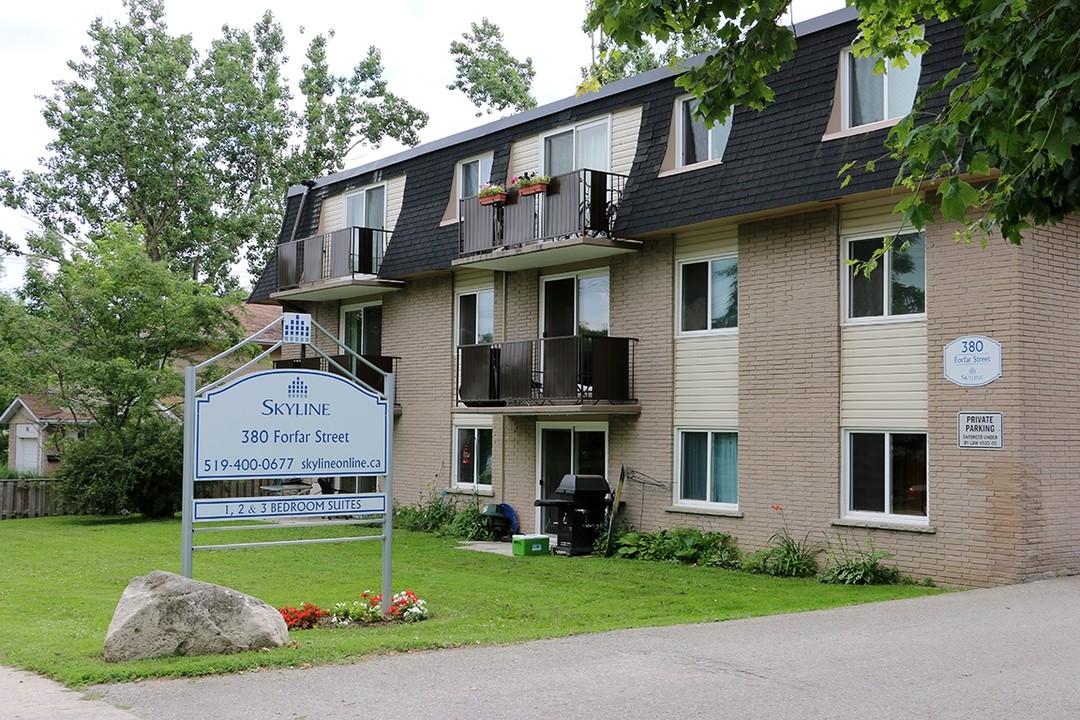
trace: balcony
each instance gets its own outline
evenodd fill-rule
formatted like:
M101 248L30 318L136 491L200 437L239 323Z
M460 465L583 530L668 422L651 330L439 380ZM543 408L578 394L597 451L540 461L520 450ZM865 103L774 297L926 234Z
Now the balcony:
M336 364L350 371L363 383L380 394L384 392L384 376L367 365L359 362L352 355L346 354L329 356ZM337 366L316 355L304 358L282 360L274 362L274 369L298 369L327 371L345 377L346 375ZM365 355L361 356L373 365L386 372L396 372L398 356ZM395 403L395 415L401 415L401 403ZM401 389L396 383L395 388Z
M634 356L635 338L596 336L570 336L459 347L459 402L477 412L527 415L579 413L610 414L637 414L641 411L634 392Z
M401 283L377 278L385 247L389 241L390 233L384 230L358 227L349 227L329 233L305 238L279 245L276 249L277 269L277 291L271 294L271 298L316 301L341 299L376 294L401 287Z
M481 205L477 196L460 200L459 256L454 265L505 271L510 271L590 260L640 250L640 242L614 238L613 229L627 178L621 175L593 170L581 170L553 177L545 193L523 196L511 189L504 203Z

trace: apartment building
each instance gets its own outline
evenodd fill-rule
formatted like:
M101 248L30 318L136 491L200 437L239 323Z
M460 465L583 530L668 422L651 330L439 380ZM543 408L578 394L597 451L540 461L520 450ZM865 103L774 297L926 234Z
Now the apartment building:
M842 188L836 172L847 161L880 158L886 133L910 109L915 93L941 77L960 57L964 33L956 24L927 24L931 51L907 66L874 76L871 61L850 56L856 16L847 9L798 25L798 54L770 80L777 101L762 113L737 108L726 125L707 130L664 68L290 189L279 247L250 299L308 313L378 365L396 371L395 502L410 503L442 490L513 505L526 532L550 532L552 518L533 501L551 497L564 473L603 474L612 481L627 468L625 519L637 529L688 526L731 533L743 549L757 549L785 522L793 534L872 541L908 573L955 585L991 585L1080 570L1080 453L1073 442L1080 404L1075 378L1079 355L1076 221L1034 231L1020 249L998 240L983 248L954 243L955 227L940 223L919 234L903 228L893 211L895 164L886 159ZM1000 376L981 385L947 379L944 348L956 339L978 337L1000 345ZM544 192L514 191L491 205L477 195L485 182L504 184L525 172L551 177ZM897 246L868 278L849 267L898 231L906 244ZM983 446L970 442L973 418L993 425Z

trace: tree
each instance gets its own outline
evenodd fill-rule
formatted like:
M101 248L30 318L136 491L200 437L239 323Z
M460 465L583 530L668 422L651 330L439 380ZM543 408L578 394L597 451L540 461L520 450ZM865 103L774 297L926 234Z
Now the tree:
M446 88L461 90L477 108L485 109L489 114L496 110L500 111L510 108L518 113L537 106L530 89L536 73L530 56L520 62L508 52L503 44L503 36L499 27L484 17L481 24L471 23L471 32L462 34L464 41L451 41L450 52L456 62L456 80ZM478 111L475 116L480 117L483 113Z
M172 271L164 262L150 260L145 251L145 233L138 228L110 223L101 235L75 243L68 258L50 275L37 259L31 261L24 293L35 292L22 311L12 315L22 347L35 348L31 356L20 359L25 373L35 372L36 390L48 395L54 403L91 422L85 449L66 448L61 473L65 497L84 509L97 512L114 511L131 499L142 512L168 512L153 499L158 495L170 497L179 486L179 475L171 471L180 456L171 429L177 422L166 417L164 405L183 395L183 379L177 368L210 348L227 346L240 339L239 323L229 309L239 298L214 295L209 287ZM164 439L170 438L172 454L163 452Z
M1074 143L1080 124L1080 20L1073 3L1062 0L1005 1L1001 0L850 0L859 12L859 36L853 48L858 55L875 57L881 73L886 58L903 65L905 57L929 49L918 27L925 20L960 20L965 28L965 60L916 100L914 110L889 133L885 149L901 163L895 183L913 192L898 208L909 223L920 230L934 220L934 210L921 191L935 187L943 219L964 224L961 240L979 235L984 243L994 231L1019 245L1025 228L1058 221L1080 209L1080 145ZM710 124L724 121L735 103L760 110L774 99L765 79L795 54L795 33L779 22L788 0L736 0L726 3L637 0L597 0L587 19L590 28L601 28L617 42L639 47L647 36L663 41L700 27L716 33L723 45L700 66L687 70L676 82L701 99L700 110ZM946 93L944 108L932 114L926 111L926 98L936 93ZM866 172L875 169L872 161L861 166Z
M275 242L287 187L305 178L340 169L348 152L359 143L377 145L387 136L413 145L428 116L387 90L377 49L373 48L348 78L335 76L327 69L326 36L318 35L311 41L300 87L305 102L302 114L291 108L292 93L281 73L285 46L283 32L268 11L251 32L226 27L202 60L188 35L172 36L166 27L163 0L123 0L129 15L111 26L98 19L92 24L82 62L68 62L77 79L58 82L42 113L55 134L40 172L26 172L21 179L0 171L0 192L6 205L23 210L39 222L44 231L73 236L85 230L99 233L114 220L143 227L146 255L223 290L231 286L228 269L246 247L252 272L258 274Z

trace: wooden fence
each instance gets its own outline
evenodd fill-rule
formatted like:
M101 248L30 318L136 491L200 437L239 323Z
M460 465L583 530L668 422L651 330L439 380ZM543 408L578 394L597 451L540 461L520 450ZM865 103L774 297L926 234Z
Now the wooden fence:
M20 478L18 479L0 479L0 520L18 518L27 518L73 514L65 509L59 501L55 489L56 480L52 478ZM260 487L267 481L258 479L246 480L202 482L196 484L196 497L209 498L232 497L252 497L260 495Z

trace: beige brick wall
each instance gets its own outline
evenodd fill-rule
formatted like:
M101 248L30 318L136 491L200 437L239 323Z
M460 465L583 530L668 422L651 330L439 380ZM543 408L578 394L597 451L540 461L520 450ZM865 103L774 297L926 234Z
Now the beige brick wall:
M1005 443L1019 442L1023 505L1024 543L1022 578L1080 572L1080 446L1077 442L1077 430L1080 426L1080 324L1080 255L1077 241L1080 236L1080 220L1073 218L1054 226L1029 232L1022 251L1009 248L1020 255L1019 285L1022 301L1015 311L1022 320L1023 339L1015 351L1017 371L1022 374L1022 401L1017 419L1005 418Z
M673 404L672 391L674 380L674 240L669 238L647 242L641 252L613 258L610 268L611 305L611 331L612 335L638 338L634 352L635 366L634 389L641 406L640 416L611 416L609 424L609 481L614 489L622 465L667 485L663 487L630 482L624 490L625 520L637 528L649 531L672 525L672 517L664 510L671 505L672 492L670 488L673 464Z
M837 213L831 210L739 226L739 506L744 517L716 523L736 537L743 550L760 548L782 523L771 505L781 505L791 533L800 537L807 532L820 539L829 528L829 521L839 514L839 334L838 311L839 271Z
M412 504L430 492L449 487L452 476L451 458L454 354L453 335L453 290L450 276L412 280L401 290L384 296L382 345L384 355L397 356L396 401L401 407L401 414L394 422L394 498L397 503Z

